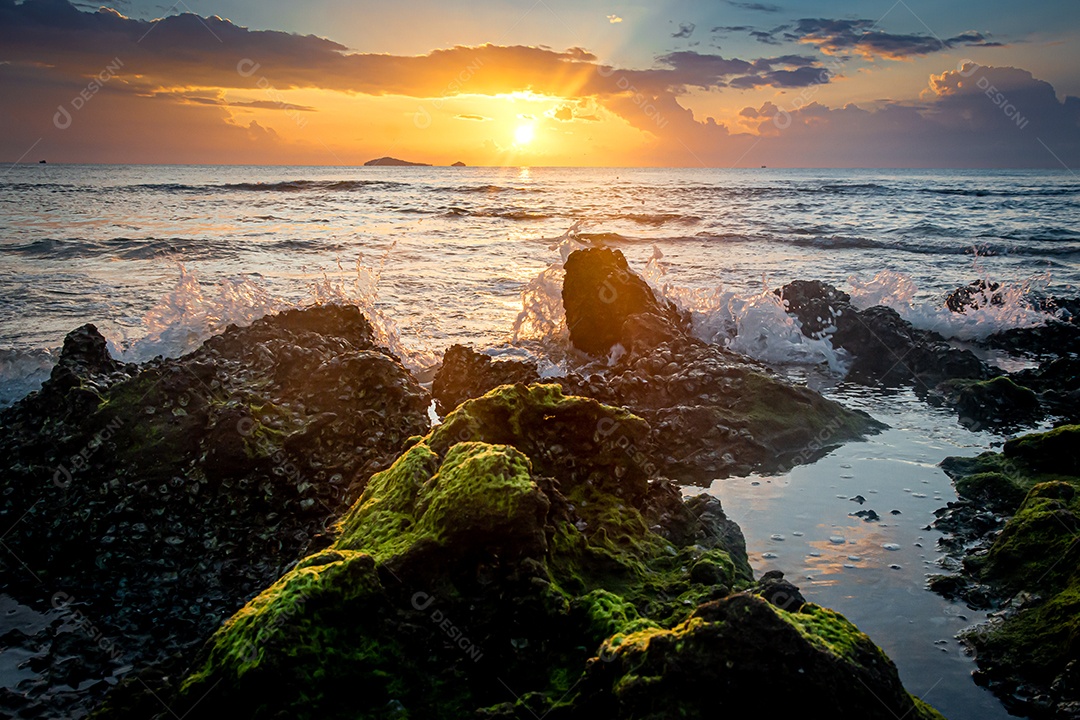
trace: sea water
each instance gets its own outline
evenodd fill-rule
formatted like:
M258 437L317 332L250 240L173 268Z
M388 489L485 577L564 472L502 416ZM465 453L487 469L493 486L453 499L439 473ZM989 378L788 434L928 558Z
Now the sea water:
M560 297L563 259L575 249L599 244L618 248L657 291L692 312L697 336L747 354L889 424L892 429L780 476L727 479L686 491L715 493L745 531L755 570L782 569L809 599L845 613L889 653L908 686L953 718L1005 717L1003 708L967 677L974 665L951 636L986 616L927 592L925 575L939 571L932 511L956 497L937 463L949 454L978 454L1002 439L960 428L953 414L926 406L908 393L887 395L842 383L846 358L825 340L806 339L772 290L794 279L822 279L851 294L856 306L888 305L919 327L937 330L961 345L1005 328L1038 325L1049 317L1038 298L1080 295L1080 179L1065 171L790 170L491 168L91 166L49 164L0 169L0 405L9 404L41 384L67 332L89 321L99 326L116 356L132 361L187 353L212 334L286 308L325 302L356 303L374 321L379 338L424 379L449 344L464 343L495 356L532 358L550 375L569 363ZM948 291L977 279L1000 283L1003 302L964 314L951 313L943 303ZM871 524L849 514L866 507L882 518Z

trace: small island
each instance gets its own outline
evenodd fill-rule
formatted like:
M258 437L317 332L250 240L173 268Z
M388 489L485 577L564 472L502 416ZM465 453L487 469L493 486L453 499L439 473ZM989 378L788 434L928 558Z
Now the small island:
M381 157L383 158L374 159L364 163L364 166L397 166L420 167L429 167L432 165L425 163L420 163L412 162L390 157Z
M457 161L450 166L453 167L466 167L466 163L459 161Z

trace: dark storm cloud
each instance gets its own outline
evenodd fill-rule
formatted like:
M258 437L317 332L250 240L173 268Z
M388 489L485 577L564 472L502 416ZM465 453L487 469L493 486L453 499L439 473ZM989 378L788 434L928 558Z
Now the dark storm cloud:
M674 38L687 39L691 37L697 26L693 23L681 23L679 26L679 30L670 36Z
M868 57L879 57L898 59L925 55L961 46L985 47L1003 45L989 39L988 35L974 31L968 31L956 36L942 39L930 34L892 34L878 29L877 22L865 19L851 20L816 18L799 19L792 29L784 33L784 39L816 46L824 52L830 54L852 52Z
M753 2L741 2L734 0L722 0L725 4L742 9L770 13L777 13L782 11L781 7L773 4Z

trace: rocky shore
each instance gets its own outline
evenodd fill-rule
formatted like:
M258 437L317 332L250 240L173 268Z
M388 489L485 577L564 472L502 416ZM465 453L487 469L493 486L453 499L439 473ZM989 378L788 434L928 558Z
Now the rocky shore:
M855 308L849 295L821 281L795 281L776 291L788 312L799 319L802 333L811 338L828 337L833 346L846 352L852 361L846 379L862 384L885 386L909 386L930 403L954 408L962 424L975 430L1014 431L1052 417L1080 423L1080 317L1076 313L1078 302L1073 299L1045 298L1042 309L1054 313L1044 325L998 332L970 345L977 350L1002 350L1038 363L1037 367L1008 373L981 359L969 348L961 347L934 331L915 328L890 307ZM952 292L944 303L953 312L964 313L1001 300L978 281Z
M1064 425L1047 432L1027 435L1006 442L1002 453L985 453L974 458L947 458L941 465L954 480L961 500L940 511L936 526L951 534L944 544L955 574L932 576L930 587L945 596L962 599L975 608L998 610L990 624L969 630L961 637L974 653L979 669L974 679L992 688L1012 712L1037 718L1080 718L1080 441L1080 425Z
M188 356L136 366L114 362L93 325L71 332L53 376L41 390L0 414L5 571L0 591L43 619L3 635L0 644L25 656L28 678L0 694L0 710L15 717L167 718L205 710L236 717L701 718L753 709L762 700L839 717L941 717L905 690L890 659L842 615L808 602L779 572L754 577L740 529L708 494L683 500L678 485L809 463L837 445L881 430L881 423L783 379L757 362L692 337L689 320L631 272L620 252L594 248L570 255L562 297L571 341L582 359L565 376L544 378L530 362L497 362L464 346L449 348L428 392L389 351L375 345L369 324L356 308L324 306L264 318L245 328L231 327ZM993 599L1022 588L1045 595L1003 625L972 640L987 678L999 667L1053 667L1075 650L1075 560L1028 568L1028 525L1049 537L1046 525L1076 511L1070 481L1028 486L1011 478L957 482L963 496L1013 504L1014 516L983 559L963 566ZM854 357L852 380L911 383L949 402L948 382L1020 383L931 333L914 330L887 309L854 310L842 294L820 283L791 284L783 296L810 334L835 324L835 342ZM1027 380L1042 413L1065 406L1062 386ZM1070 676L1050 679L1055 707L1069 709ZM1036 472L1052 451L1006 447ZM1038 560L1076 553L1062 534ZM1040 643L1027 666L1006 654L1029 651L1011 638ZM1038 632L1064 625L1069 641L1054 646ZM882 337L902 358L880 358ZM443 419L431 427L431 402Z

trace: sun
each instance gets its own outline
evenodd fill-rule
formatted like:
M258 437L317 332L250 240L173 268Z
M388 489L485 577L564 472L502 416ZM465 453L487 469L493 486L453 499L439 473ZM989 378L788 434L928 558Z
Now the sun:
M531 143L535 136L535 127L531 124L525 124L518 126L515 132L515 143L519 146L525 146Z

